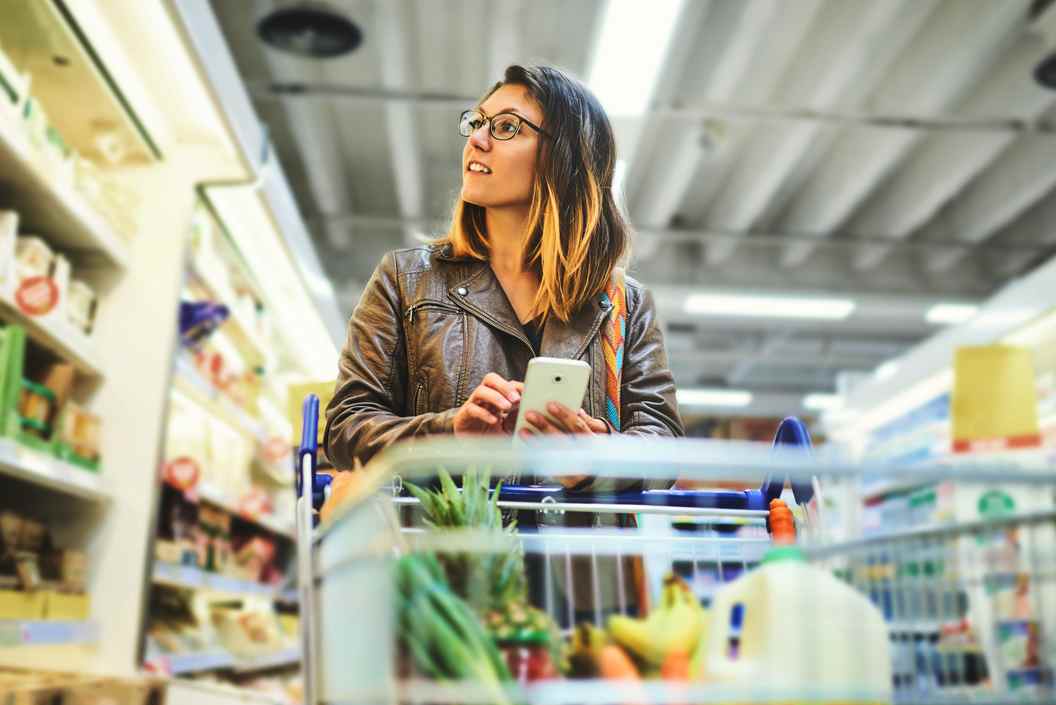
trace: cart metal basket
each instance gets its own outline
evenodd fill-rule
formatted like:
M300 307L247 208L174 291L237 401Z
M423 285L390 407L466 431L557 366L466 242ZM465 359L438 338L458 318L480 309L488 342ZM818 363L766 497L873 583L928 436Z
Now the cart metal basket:
M314 472L318 401L306 401L299 484L308 489L298 503L298 553L307 703L718 703L968 703L1056 703L1052 672L1056 656L1056 476L1052 468L1024 470L1012 465L893 468L855 465L805 447L802 428L791 422L776 449L730 442L613 438L511 445L508 441L428 440L391 448L371 465L368 485L322 530L313 531L314 509L325 496L325 484ZM600 492L576 496L552 487L503 488L497 502L502 509L538 517L537 526L518 531L516 542L542 575L529 599L566 636L584 621L602 629L613 615L635 614L639 606L658 603L668 574L678 574L705 607L734 581L752 573L770 550L767 501L781 493L796 510L798 546L818 576L834 576L866 599L857 613L817 600L803 585L779 586L797 595L796 609L766 616L767 633L780 637L787 655L749 678L621 681L596 677L503 683L498 690L473 679L443 680L409 662L394 573L405 556L496 556L511 551L509 537L493 530L442 529L421 523L415 499L401 492L403 483L428 484L442 467L453 475L486 467L493 478L591 475L617 484L637 479L660 483L679 478L698 484L732 480L759 490ZM863 487L880 502L904 504L899 521L862 531ZM879 652L865 646L866 610L882 616L887 641ZM882 688L835 672L851 663L855 673L883 673ZM745 654L752 636L743 634ZM565 521L575 514L590 520Z

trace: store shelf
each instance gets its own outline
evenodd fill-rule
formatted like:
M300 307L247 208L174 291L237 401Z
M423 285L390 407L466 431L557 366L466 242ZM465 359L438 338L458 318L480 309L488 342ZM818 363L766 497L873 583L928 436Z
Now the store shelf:
M257 525L275 534L292 539L296 538L292 522L285 523L272 516L251 516L240 511L235 500L225 495L216 488L203 482L195 489L200 500L225 510L243 520Z
M12 477L70 495L96 501L104 501L109 499L109 494L105 488L101 475L22 446L12 439L0 439L0 474Z
M229 317L220 328L231 336L234 343L246 357L246 363L252 366L263 363L266 359L266 345L252 325L241 313L241 309L226 297L221 287L217 286L203 271L192 262L189 271L192 280L205 290L206 294L213 300L226 306L230 313Z
M52 317L36 317L25 314L12 302L0 296L0 319L24 327L30 339L53 352L61 358L71 363L82 373L97 378L103 378L103 366L94 347L94 341L74 326L60 318Z
M886 480L863 487L860 492L860 497L862 501L869 501L900 493L908 492L925 486L929 484L935 484L934 480L924 480L908 478L898 478L891 480Z
M175 387L186 396L208 413L219 418L236 431L259 442L264 440L266 433L263 425L252 417L204 379L193 366L180 357L176 362Z
M232 667L235 661L233 656L229 652L223 651L180 654L161 656L151 660L152 669L174 675L183 675L228 668Z
M46 107L49 120L71 147L98 160L108 157L122 166L149 164L160 157L150 137L102 63L95 49L66 6L79 3L52 2L4 3L4 22L0 30L0 42L16 67L33 78L28 91ZM101 135L118 144L120 149L103 150Z
M57 180L40 165L40 160L17 124L0 119L0 163L5 164L0 176L0 187L7 194L5 201L14 206L19 214L22 228L37 232L61 252L99 252L117 267L124 268L128 260L128 245L74 187L71 183Z
M0 621L0 648L11 647L88 644L97 642L99 637L99 628L95 622L49 621Z
M240 659L225 651L211 651L195 653L157 656L148 660L149 667L153 670L174 675L186 675L217 670L232 670L239 673L247 673L295 665L301 661L300 649L294 648L253 659Z
M242 597L262 597L276 599L282 592L277 587L256 582L237 579L213 573L196 568L160 562L156 562L154 567L153 582L158 585L163 585L194 590L202 590Z
M239 660L234 666L235 671L241 673L246 673L256 671L267 670L295 665L301 662L301 654L299 648L292 648L273 654L250 660Z

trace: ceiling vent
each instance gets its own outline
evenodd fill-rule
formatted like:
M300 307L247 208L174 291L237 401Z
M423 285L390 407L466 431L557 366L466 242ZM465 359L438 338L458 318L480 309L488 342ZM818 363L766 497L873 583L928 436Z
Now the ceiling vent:
M257 31L260 38L270 46L286 52L313 59L327 59L342 56L356 50L362 42L363 36L359 27L342 13L326 5L312 2L283 7L268 14L258 22Z

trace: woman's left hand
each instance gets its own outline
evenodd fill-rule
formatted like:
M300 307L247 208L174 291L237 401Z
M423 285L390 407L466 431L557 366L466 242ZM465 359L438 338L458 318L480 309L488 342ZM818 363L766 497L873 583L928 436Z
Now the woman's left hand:
M533 411L528 412L525 418L527 425L521 432L522 437L529 438L539 435L589 435L606 434L610 431L604 421L590 417L581 409L574 411L563 405L556 402L552 402L547 405L547 410L553 420ZM571 488L581 483L588 476L563 476L556 478L564 487Z

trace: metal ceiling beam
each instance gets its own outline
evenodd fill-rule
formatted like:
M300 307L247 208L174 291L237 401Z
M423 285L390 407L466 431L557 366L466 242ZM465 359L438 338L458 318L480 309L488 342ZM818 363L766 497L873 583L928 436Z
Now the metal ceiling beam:
M928 114L894 108L870 110L833 109L816 109L804 106L788 106L732 101L694 100L691 106L679 98L655 106L642 115L630 119L636 122L655 122L660 119L689 122L745 119L767 124L794 122L820 123L832 127L858 127L897 128L909 131L959 131L973 133L989 132L1019 134L1027 133L1056 134L1056 123L1044 119L1032 120L1001 112L977 117L970 117L939 111ZM328 81L246 81L254 99L278 101L298 100L327 102L333 100L373 103L378 102L406 102L423 109L447 112L477 101L479 95L421 90L395 90L372 86L353 85Z
M877 3L870 0L853 0L829 6L791 68L783 78L777 103L800 101L811 109L822 110L848 106L848 93L855 92L862 97L882 76L882 72L898 55L934 7L933 3L910 0ZM753 227L786 180L815 146L826 125L822 121L802 121L781 129L758 129L746 152L728 178L707 215L706 224L739 230ZM729 241L709 247L709 263L719 263L728 258L736 246L736 241ZM886 31L898 21L897 31Z
M716 66L711 69L709 85L701 98L722 102L749 91L760 102L768 97L767 87L749 79L754 62L773 74L773 67L784 65L806 32L820 4L817 0L783 5L774 0L749 0L743 6L730 32ZM694 201L703 204L709 201L719 189L718 181L695 179L703 157L710 152L702 146L706 128L701 125L692 125L685 129L667 130L659 137L647 169L637 185L632 183L631 216L643 222L667 224L681 207L691 186L696 182ZM718 163L730 160L738 150L742 129L719 144L721 155L708 155ZM765 72L761 78L765 81L768 77Z
M970 243L976 243L984 240L1049 193L1056 185L1056 139L1030 136L1018 140L985 172L966 189L961 197L940 212L922 236L937 232ZM930 271L945 272L962 259L965 251L960 248L930 253L927 264Z
M926 113L945 110L969 88L981 72L1007 44L1015 31L1020 28L1028 9L1027 0L1009 0L999 3L946 2L939 12L933 14L875 93L874 103L880 111L895 106L915 112ZM839 227L875 188L909 153L920 137L919 131L871 128L849 131L835 142L827 158L790 204L781 222L785 229L827 233ZM798 243L789 247L782 260L786 266L796 266L809 257L814 247Z
M613 116L611 119L617 142L617 158L624 163L622 191L619 197L626 213L637 218L635 207L636 193L647 180L644 174L656 160L655 150L657 139L656 124L637 116ZM680 88L680 78L690 64L694 52L707 26L704 22L712 8L712 0L701 0L697 2L684 2L662 65L663 69L658 76L651 102L653 106L666 103L676 97ZM639 244L642 251L646 253L651 244L643 238ZM599 12L604 12L605 3L599 3ZM643 153L648 156L640 158Z
M1021 214L998 233L982 244L996 248L1006 245L1014 245L1020 242L1029 242L1056 247L1056 192L1046 197ZM1014 276L1040 257L1026 252L1013 252L1002 262L998 263L999 272L1006 277Z
M423 216L425 203L421 151L413 106L398 102L385 103L386 129L398 206L401 217L410 220ZM378 23L381 78L383 85L391 89L407 88L412 85L412 57L406 39L406 27L410 26L407 3L391 1L378 4ZM418 231L412 226L406 225L402 227L404 243L409 245L416 242Z
M976 134L953 133L930 135L901 170L885 184L847 226L847 230L896 239L905 238L918 229L973 179L990 167L1016 136L1010 133ZM965 102L961 112L968 117L998 113L1017 113L1029 120L1040 118L1056 101L1056 93L1044 90L1032 80L1032 68L1047 50L1040 37L1027 37L1020 39L982 83L980 89ZM871 244L860 250L854 262L857 269L869 269L889 253L889 247Z
M664 244L734 241L748 246L760 248L783 248L789 243L802 242L811 246L832 250L855 251L865 242L881 246L892 246L902 250L925 253L955 249L984 251L998 253L1017 253L1027 256L1037 256L1052 250L1052 242L972 243L954 238L907 240L890 243L884 238L855 238L851 232L828 237L805 233L753 230L739 230L715 228L697 229L663 228L633 225L634 230L648 234ZM400 229L410 226L423 231L445 231L449 221L445 219L347 213L316 214L306 218L309 222L350 226L360 229Z

